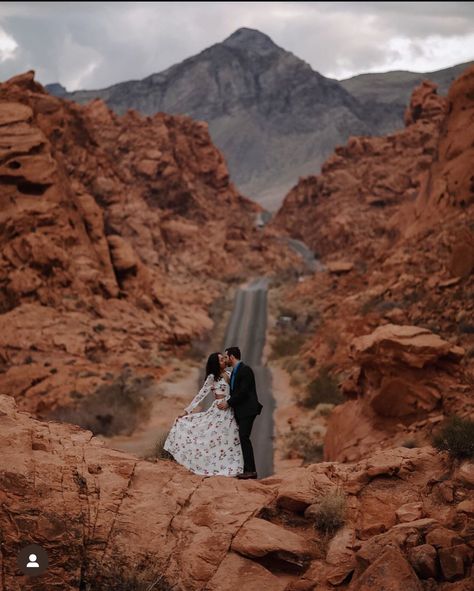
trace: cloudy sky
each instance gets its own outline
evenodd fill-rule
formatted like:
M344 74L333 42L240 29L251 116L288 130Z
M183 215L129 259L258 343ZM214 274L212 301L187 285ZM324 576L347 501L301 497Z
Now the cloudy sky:
M124 80L138 79L162 70L223 40L239 27L255 28L267 34L279 45L305 60L316 70L327 76L340 79L364 72L402 69L420 72L430 72L474 59L474 3L466 2L197 2L190 3L179 2L1 2L0 7L0 81L33 68L38 80L44 84L60 81L68 90L101 88Z

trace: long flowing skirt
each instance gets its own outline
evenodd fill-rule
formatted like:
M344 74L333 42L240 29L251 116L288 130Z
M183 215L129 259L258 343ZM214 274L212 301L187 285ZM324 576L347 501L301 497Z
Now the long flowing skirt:
M169 433L164 445L164 449L171 453L176 461L196 474L209 476L214 475L235 476L243 472L243 458L237 425L232 408L222 410L217 407L218 400L214 400L211 406L205 411L187 415L176 419Z

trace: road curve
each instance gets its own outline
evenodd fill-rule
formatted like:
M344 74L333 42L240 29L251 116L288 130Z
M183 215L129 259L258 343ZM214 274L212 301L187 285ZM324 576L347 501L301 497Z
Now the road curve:
M314 272L325 270L325 266L315 257L314 252L309 249L303 242L295 239L289 238L287 241L289 246L297 253L301 256L305 264L309 271Z
M265 343L267 323L267 302L268 280L264 278L254 280L246 286L239 288L236 294L233 311L228 324L223 348L231 346L237 346L241 349L243 361L252 367L255 373L258 397L263 406L261 414L255 420L252 431L251 438L254 450L256 465L259 479L273 474L273 413L275 405L271 387L271 374L268 368L262 365L262 354Z

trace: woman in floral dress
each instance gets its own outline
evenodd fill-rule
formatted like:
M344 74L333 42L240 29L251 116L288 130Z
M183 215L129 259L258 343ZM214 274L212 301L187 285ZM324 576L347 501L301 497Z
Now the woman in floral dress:
M206 369L206 379L202 388L189 405L185 409L185 414L179 416L175 421L164 444L164 449L173 455L174 459L191 471L199 475L210 476L216 475L233 476L243 473L243 458L238 429L232 407L222 410L217 407L219 400L228 399L230 395L229 376L225 369L226 363L224 356L219 353L212 353L208 359ZM211 406L205 411L193 413L191 412L210 392L215 396Z

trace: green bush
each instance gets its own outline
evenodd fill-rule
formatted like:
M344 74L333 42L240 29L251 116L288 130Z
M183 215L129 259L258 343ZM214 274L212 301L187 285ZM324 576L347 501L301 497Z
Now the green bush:
M305 396L301 399L300 404L309 408L313 408L322 403L339 404L343 402L344 398L339 389L336 379L330 375L328 366L324 366L319 369L318 377L316 378L308 384Z
M346 499L345 495L342 491L338 490L327 494L320 499L319 507L314 516L314 526L322 533L326 535L331 535L344 525L345 521L346 505Z
M433 440L433 446L441 451L447 451L452 457L461 459L466 458L470 459L474 457L474 421L469 419L464 419L457 416L452 416L444 423L439 432L434 435Z
M308 431L304 429L297 429L290 432L285 435L285 442L287 450L286 457L291 457L295 451L297 455L303 458L304 463L314 463L322 461L323 457L323 444L319 442L315 442Z

